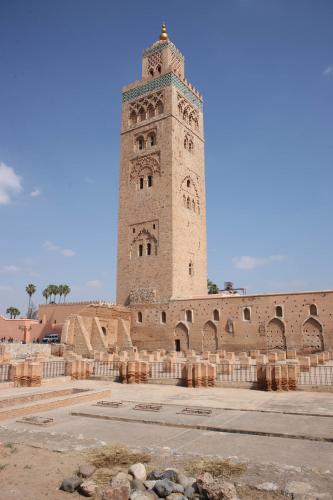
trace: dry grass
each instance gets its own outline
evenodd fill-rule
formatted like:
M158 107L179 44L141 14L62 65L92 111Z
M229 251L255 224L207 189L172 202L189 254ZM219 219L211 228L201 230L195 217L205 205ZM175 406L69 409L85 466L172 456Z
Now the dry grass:
M113 445L100 448L93 449L88 451L86 455L89 462L97 468L111 468L115 466L128 466L138 462L147 463L152 459L149 454L142 452L129 450L127 447L120 445Z
M186 471L192 476L196 477L200 474L206 472L210 473L214 478L225 478L227 479L239 475L245 470L245 466L241 464L235 464L227 460L217 459L204 458L202 459L198 459L191 462L186 466Z

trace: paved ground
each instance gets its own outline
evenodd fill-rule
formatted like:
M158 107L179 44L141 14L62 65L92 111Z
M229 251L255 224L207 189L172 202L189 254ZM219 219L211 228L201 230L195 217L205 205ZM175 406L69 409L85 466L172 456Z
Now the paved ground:
M268 393L243 389L212 388L208 389L190 389L176 386L138 385L122 385L114 383L90 381L69 382L71 387L91 388L111 386L113 395L110 400L123 402L123 406L118 408L102 408L91 402L42 413L54 418L54 423L48 427L38 427L21 423L14 419L3 422L0 428L0 440L8 439L47 447L54 449L69 450L104 443L123 443L133 446L144 446L155 450L167 448L177 453L188 453L218 455L225 457L236 456L241 460L261 462L273 462L281 465L304 466L318 469L322 471L333 470L333 394L298 392L292 393ZM181 415L182 408L189 407L209 408L213 411L210 416ZM139 411L134 409L135 404L144 402L164 404L159 412ZM48 387L32 389L6 389L1 394L7 397L32 392L48 391ZM52 385L52 390L60 388Z

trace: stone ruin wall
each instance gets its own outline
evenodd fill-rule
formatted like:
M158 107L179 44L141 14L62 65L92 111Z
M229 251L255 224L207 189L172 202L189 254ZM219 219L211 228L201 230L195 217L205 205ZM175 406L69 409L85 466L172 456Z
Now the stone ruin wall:
M263 295L233 296L210 295L206 297L186 300L173 300L165 304L157 304L131 305L132 317L131 337L134 345L141 349L153 350L158 349L175 350L175 340L179 338L181 350L192 349L199 351L222 349L237 351L256 349L267 350L278 348L285 348L308 352L324 349L333 349L333 291ZM244 308L250 309L250 320L244 319ZM276 317L276 306L282 307L282 317ZM192 322L186 320L186 310L192 311ZM317 309L317 315L310 314L310 307L313 303ZM166 316L166 323L162 323L162 310ZM214 310L218 311L219 319L214 319ZM142 315L142 322L137 321L139 311Z

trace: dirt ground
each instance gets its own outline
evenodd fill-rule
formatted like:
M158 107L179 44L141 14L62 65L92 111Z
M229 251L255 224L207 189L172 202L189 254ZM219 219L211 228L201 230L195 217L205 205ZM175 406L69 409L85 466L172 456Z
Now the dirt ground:
M67 498L83 498L77 492L72 494L61 491L59 487L63 479L72 475L77 469L79 465L86 462L85 452L67 452L61 453L50 450L18 444L6 443L0 443L0 482L1 486L0 495L1 500L19 499L32 500L40 500L44 499L59 500ZM249 486L244 485L237 487L240 498L248 500L276 500L288 498L281 493L275 493L261 492ZM184 457L177 457L171 461L165 457L153 456L148 469L158 468L175 467L183 472L188 460ZM238 477L237 482L242 478Z

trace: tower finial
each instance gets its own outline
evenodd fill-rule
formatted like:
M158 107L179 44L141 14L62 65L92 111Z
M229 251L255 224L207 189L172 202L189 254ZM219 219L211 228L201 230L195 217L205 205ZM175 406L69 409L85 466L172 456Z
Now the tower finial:
M168 40L168 35L166 30L166 26L164 22L163 21L160 35L160 38L158 38L162 41L164 41Z

